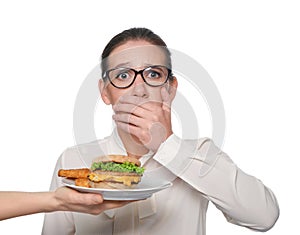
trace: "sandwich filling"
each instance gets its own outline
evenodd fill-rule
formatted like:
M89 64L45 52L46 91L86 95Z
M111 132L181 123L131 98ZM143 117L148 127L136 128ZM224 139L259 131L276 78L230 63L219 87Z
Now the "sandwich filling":
M92 172L93 171L97 170L114 172L131 173L135 173L139 175L141 175L143 174L145 169L142 167L137 166L134 164L130 162L119 163L113 162L94 162L91 167Z
M107 174L106 175L103 171L102 173L97 171L95 171L88 175L89 180L90 180L97 183L100 182L109 182L122 183L127 186L131 186L132 183L136 184L140 182L141 178L141 176L136 174L128 175L119 175L111 173ZM118 174L123 174L121 173L120 173Z

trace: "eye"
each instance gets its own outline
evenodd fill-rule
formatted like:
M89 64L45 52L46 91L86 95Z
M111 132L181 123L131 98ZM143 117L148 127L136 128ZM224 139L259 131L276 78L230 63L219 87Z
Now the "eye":
M158 79L162 77L162 74L158 71L160 70L156 70L152 69L144 72L146 72L146 74L145 74L147 78L152 79Z
M115 78L116 79L125 80L129 78L130 76L128 72L124 72L117 74Z
M132 75L132 71L128 70L130 69L125 69L121 68L123 69L116 69L111 71L109 75L112 80L126 81L127 80L131 79Z

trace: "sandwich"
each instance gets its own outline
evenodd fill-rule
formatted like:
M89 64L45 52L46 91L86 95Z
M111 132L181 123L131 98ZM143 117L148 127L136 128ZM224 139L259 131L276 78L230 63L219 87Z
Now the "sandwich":
M141 165L140 161L136 158L128 156L118 155L108 155L99 157L93 161L90 169L86 168L78 169L67 169L69 170L61 169L58 172L58 176L63 177L70 178L75 180L75 185L83 187L98 188L122 189L131 188L138 184L141 180L145 169Z
M144 172L144 168L141 165L140 161L134 157L118 155L108 155L106 156L102 156L94 160L91 167L91 172L88 176L90 183L91 187L98 188L129 188L139 183Z

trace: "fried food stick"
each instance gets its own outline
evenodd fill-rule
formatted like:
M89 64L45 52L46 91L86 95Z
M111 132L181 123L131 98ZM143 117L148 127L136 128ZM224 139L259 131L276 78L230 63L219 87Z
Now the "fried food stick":
M90 180L87 178L78 178L76 179L75 180L75 185L77 186L90 188L91 187L90 184Z
M61 169L58 171L58 176L61 177L71 178L75 179L80 178L87 178L90 173L91 173L90 169L86 168L82 168L80 169L71 169L67 170Z

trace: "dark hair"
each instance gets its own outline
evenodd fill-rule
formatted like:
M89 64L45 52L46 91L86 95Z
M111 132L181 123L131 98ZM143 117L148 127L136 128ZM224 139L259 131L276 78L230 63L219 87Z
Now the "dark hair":
M154 33L150 30L146 28L130 28L118 34L111 39L102 52L101 61L102 76L108 68L107 67L107 60L106 58L110 55L113 50L119 46L124 44L129 41L142 40L144 40L154 45L161 46L164 51L166 55L167 63L167 67L172 70L171 58L171 54L165 42L158 35Z

